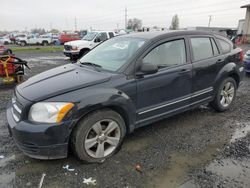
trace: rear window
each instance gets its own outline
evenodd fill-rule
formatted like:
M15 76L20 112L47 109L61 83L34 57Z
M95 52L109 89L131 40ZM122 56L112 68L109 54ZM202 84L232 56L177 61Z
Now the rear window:
M227 42L226 41L221 39L217 39L217 40L219 43L221 47L221 49L223 53L227 53L231 51L231 44Z
M196 38L191 38L191 46L192 48L194 61L197 61L205 59L212 57L213 57L213 52L211 44L210 39L206 37L198 37Z

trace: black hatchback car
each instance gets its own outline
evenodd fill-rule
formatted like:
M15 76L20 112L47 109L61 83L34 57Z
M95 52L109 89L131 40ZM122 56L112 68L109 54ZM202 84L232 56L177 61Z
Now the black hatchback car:
M177 31L171 32L139 33L115 37L100 44L74 64L65 65L42 73L27 80L16 88L12 99L7 108L7 118L10 132L13 136L17 145L24 153L33 158L48 159L63 158L67 156L69 145L80 160L90 162L99 162L115 153L121 144L126 134L131 133L134 129L185 111L203 104L209 103L218 111L225 111L230 107L236 95L236 91L239 86L243 76L244 70L242 62L243 58L242 50L236 47L225 37L212 33L197 31Z

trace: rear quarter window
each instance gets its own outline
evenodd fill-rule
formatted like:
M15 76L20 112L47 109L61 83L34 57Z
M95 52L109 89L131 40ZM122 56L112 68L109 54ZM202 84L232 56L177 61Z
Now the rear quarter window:
M231 51L232 45L228 42L222 39L217 38L217 40L221 48L222 52L223 53L227 53Z

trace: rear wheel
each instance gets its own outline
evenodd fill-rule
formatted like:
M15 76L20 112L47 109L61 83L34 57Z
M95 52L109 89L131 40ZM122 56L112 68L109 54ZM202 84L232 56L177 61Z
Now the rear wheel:
M73 133L71 140L72 148L76 156L81 160L92 163L95 162L103 162L103 160L114 154L119 148L121 144L126 133L125 124L123 118L117 113L111 110L107 109L108 110L100 110L90 114L81 121L77 126Z
M236 82L233 78L229 77L222 81L216 92L216 95L214 99L211 103L211 106L216 110L220 112L227 111L225 110L229 109L235 97L236 93L236 89L237 87Z

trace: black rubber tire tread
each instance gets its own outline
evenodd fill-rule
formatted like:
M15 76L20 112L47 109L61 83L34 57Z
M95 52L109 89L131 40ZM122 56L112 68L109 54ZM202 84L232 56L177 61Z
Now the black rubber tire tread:
M82 58L85 54L86 54L91 50L85 49L83 50L81 50L79 54L78 59Z
M232 104L234 100L236 95L237 85L235 79L231 77L227 77L226 79L222 80L222 81L219 86L220 87L217 87L214 99L210 104L215 110L219 112L223 112L229 109ZM235 87L235 91L233 100L229 106L225 107L222 106L220 102L220 93L224 86L226 82L230 82L233 83L234 87Z
M111 156L117 152L119 150L124 138L126 134L126 130L125 123L121 115L114 111L109 109L101 109L103 110L98 110L93 112L89 114L80 121L75 127L71 136L71 143L70 141L72 151L77 158L83 162L88 163L101 163L107 158ZM121 133L121 137L118 145L116 149L109 155L105 157L100 159L96 159L88 155L84 148L83 144L85 139L86 135L91 127L96 122L107 118L112 119L117 122L120 128Z

